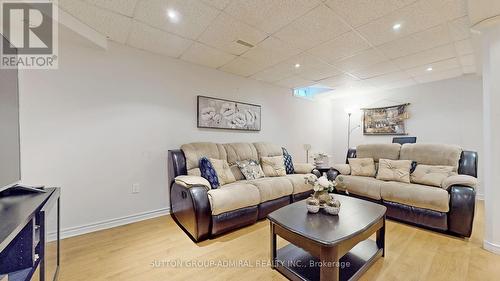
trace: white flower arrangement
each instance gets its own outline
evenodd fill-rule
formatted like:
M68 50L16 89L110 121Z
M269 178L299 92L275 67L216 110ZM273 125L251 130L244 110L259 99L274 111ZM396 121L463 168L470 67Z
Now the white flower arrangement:
M312 185L315 192L319 192L324 191L333 192L333 191L336 186L337 185L335 181L330 181L326 176L322 176L319 178L315 175L310 175L305 177L305 183Z

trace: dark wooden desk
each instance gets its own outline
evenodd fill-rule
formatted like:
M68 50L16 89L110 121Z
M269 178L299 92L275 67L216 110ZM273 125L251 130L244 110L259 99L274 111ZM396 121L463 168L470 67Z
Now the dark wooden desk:
M291 280L357 280L379 256L384 256L385 238L385 219L386 207L370 202L340 195L335 196L343 203L338 216L332 216L321 212L317 214L311 214L306 211L305 200L291 204L275 211L268 215L271 225L271 261L274 268ZM276 242L277 235L291 243L281 249L277 249ZM376 242L368 238L376 232Z
M59 267L59 240L60 224L59 216L60 188L47 188L45 193L13 192L7 195L3 193L0 198L0 275L8 275L10 281L23 281L35 279L42 281L49 281L56 280ZM54 232L53 242L49 242L49 230ZM50 254L50 261L47 257L47 251L49 247L55 252ZM33 275L37 269L41 275L34 277ZM54 229L49 229L48 224L54 224Z

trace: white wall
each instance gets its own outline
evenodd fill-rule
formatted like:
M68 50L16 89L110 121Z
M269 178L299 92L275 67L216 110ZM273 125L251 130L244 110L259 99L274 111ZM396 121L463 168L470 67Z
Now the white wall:
M292 97L289 90L210 69L151 54L112 43L108 51L97 49L70 33L61 32L60 37L59 71L23 71L20 76L22 159L23 183L62 186L62 229L71 229L83 226L150 211L163 210L168 207L167 162L167 150L178 148L181 144L195 141L238 142L270 141L286 146L294 156L296 161L305 161L304 143L311 143L314 149L331 153L331 103L312 102ZM206 95L243 101L262 105L262 132L243 132L196 129L196 95ZM142 191L138 194L131 194L132 183L140 183Z
M347 146L347 117L346 108L378 107L403 103L410 103L409 110L410 118L407 122L407 133L411 136L417 136L417 143L438 143L457 144L468 150L479 151L479 178L481 178L482 132L482 78L473 74L462 77L409 87L351 97L346 97L333 100L333 107L334 131L336 136L333 140L334 162L345 162ZM364 136L361 128L354 130L351 136L351 146L368 143L390 143L393 136ZM362 125L361 119L362 115L360 110L353 113L351 121L352 126ZM478 193L483 194L480 187Z

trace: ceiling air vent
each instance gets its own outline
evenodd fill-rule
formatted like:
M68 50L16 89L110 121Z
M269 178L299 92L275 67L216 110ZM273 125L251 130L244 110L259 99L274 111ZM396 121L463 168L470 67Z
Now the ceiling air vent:
M242 40L238 40L235 42L239 44L250 48L254 47L255 46L251 44Z

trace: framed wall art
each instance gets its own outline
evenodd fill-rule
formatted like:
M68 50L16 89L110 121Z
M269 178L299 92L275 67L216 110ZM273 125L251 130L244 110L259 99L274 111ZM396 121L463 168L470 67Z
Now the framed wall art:
M226 129L252 131L261 131L261 106L242 102L241 102L204 96L197 96L197 127L200 128Z
M406 130L405 122L409 117L407 110L409 103L397 105L377 108L366 108L362 109L363 113L363 135L407 135Z

